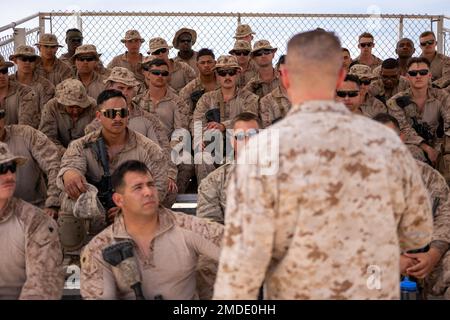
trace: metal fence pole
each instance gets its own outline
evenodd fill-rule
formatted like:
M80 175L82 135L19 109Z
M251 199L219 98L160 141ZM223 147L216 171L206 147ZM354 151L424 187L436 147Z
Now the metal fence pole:
M26 43L26 29L24 28L14 28L13 36L14 38L14 48L16 48L21 45L25 45Z
M399 40L403 38L403 29L404 25L403 22L404 18L402 15L399 20Z
M443 52L444 44L443 46L444 40L444 17L442 16L440 16L437 21L437 49L438 53L443 53Z
M40 34L44 34L45 32L45 22L46 18L44 14L43 13L39 13L39 24Z

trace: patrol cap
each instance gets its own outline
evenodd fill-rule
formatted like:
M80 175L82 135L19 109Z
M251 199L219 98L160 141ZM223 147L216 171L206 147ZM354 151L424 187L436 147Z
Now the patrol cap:
M243 40L237 40L234 45L233 49L229 51L229 54L233 54L236 51L246 51L251 52L252 50L251 44L247 41Z
M237 59L235 56L229 55L221 55L217 60L217 62L214 68L214 70L221 68L225 69L229 69L234 68L241 70L242 69L238 63Z
M82 108L86 108L91 105L96 103L94 99L88 96L85 88L83 84L79 80L75 79L67 79L57 85L55 91L55 95L57 102L65 106L78 106Z
M140 31L134 30L128 30L126 33L124 38L122 39L121 40L122 43L125 43L126 41L135 40L137 40L136 39L141 41L141 43L145 42L145 39L142 38L139 32Z
M24 164L28 159L24 157L18 156L13 155L10 151L7 144L0 142L0 164L3 164L8 162L13 161L19 166Z
M178 30L175 35L172 42L173 46L175 49L179 49L177 44L179 36L180 36L184 33L189 33L191 36L192 40L192 44L193 46L196 42L197 38L197 33L195 30L187 28L183 28L179 30Z
M119 67L114 67L111 71L111 72L108 78L103 81L106 85L109 81L115 82L122 83L128 86L139 86L140 84L136 79L134 74L129 70L127 68Z
M165 49L170 49L174 47L168 45L166 41L163 38L157 37L149 40L149 51L146 53L150 54L160 49L167 48Z
M39 38L39 42L35 44L36 46L41 45L50 46L61 47L63 46L59 45L57 38L54 34L41 34Z
M256 35L256 33L252 31L251 27L247 24L241 24L237 27L234 38L237 39L239 39L245 37L249 35Z

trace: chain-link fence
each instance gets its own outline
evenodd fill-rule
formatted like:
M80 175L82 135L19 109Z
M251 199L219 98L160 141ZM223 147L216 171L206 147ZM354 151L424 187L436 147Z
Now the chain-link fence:
M445 55L450 56L450 17L444 17L443 28L443 41L444 45L443 52Z
M373 34L375 38L374 54L383 59L390 57L395 57L395 45L399 38L407 37L413 40L417 48L416 54L420 53L418 40L421 32L428 30L432 30L443 37L443 50L448 54L450 50L450 35L439 24L444 27L446 22L443 16L414 15L330 15L294 14L278 14L198 13L161 13L123 12L83 12L75 13L53 12L39 14L39 25L41 32L47 32L54 33L58 38L60 43L64 45L65 33L67 29L77 27L82 29L85 44L95 44L102 55L102 60L106 64L115 56L124 52L126 47L120 42L128 29L137 29L146 40L141 52L145 54L148 47L148 39L155 37L163 37L171 44L174 35L181 27L188 27L196 30L198 34L198 39L193 49L199 49L205 47L214 49L216 55L226 54L233 46L234 41L233 36L236 28L239 23L249 24L256 33L255 39L266 39L271 41L272 45L279 48L277 56L285 53L288 40L296 33L320 27L327 30L336 32L341 39L343 46L349 49L354 59L359 53L357 46L359 34L367 31ZM13 50L13 44L3 42L0 48L0 52L7 58ZM26 44L35 44L37 37L37 32L30 32L26 38ZM60 54L66 52L67 48L62 48ZM175 55L175 49L170 54Z

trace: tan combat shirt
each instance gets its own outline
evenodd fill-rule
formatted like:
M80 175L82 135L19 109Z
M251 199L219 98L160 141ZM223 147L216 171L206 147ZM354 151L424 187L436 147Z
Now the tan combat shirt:
M431 239L432 229L431 205L414 159L394 131L365 117L352 114L343 104L332 101L311 101L292 107L285 119L251 139L238 160L260 153L263 160L268 148L274 151L264 164L260 160L254 165L237 165L230 179L228 190L224 240L215 288L214 299L256 299L261 283L265 284L264 299L400 299L399 272L399 256L401 251L424 247ZM279 143L279 154L274 147L274 129L278 130L280 137L288 137L290 143ZM379 288L375 287L377 278L381 283ZM256 148L264 145L264 151Z
M192 67L187 64L183 62L171 60L173 61L173 69L171 72L169 86L175 90L176 94L185 86L191 81L195 79L197 75Z
M94 72L92 81L86 86L81 80L78 74L75 78L81 82L82 82L86 89L87 95L94 99L96 101L100 93L104 91L106 88L106 86L103 81L106 79L103 76L96 72Z
M279 120L285 117L291 107L291 104L287 96L282 92L281 87L278 87L269 94L264 97L260 100L260 110L259 114L263 123L264 128L270 126L275 120Z
M432 81L434 81L441 78L450 78L450 57L444 55L440 53L436 53L436 54L431 63L430 69L432 74ZM423 56L422 54L421 57Z
M0 101L0 107L6 111L5 120L5 124L18 124L29 125L35 128L37 128L39 124L40 114L37 96L32 88L21 84L15 81L10 81L7 95L3 101Z
M60 59L56 58L51 72L47 72L43 67L42 62L37 61L36 66L36 73L50 81L55 87L61 82L72 77L72 71L71 66L61 61Z
M259 72L255 74L257 75L249 81L247 83L244 88L244 90L247 90L255 94L261 98L269 94L274 90L280 86L280 78L279 73L275 70L274 69L275 76L273 80L269 82L265 82L261 80Z
M128 60L127 56L127 52L124 52L126 53L117 56L112 59L112 60L107 66L108 69L111 70L115 67L122 67L127 69L131 71L135 76L137 80L143 84L145 83L145 78L143 74L142 63L143 59L144 61L144 57L141 53L141 63L133 64L131 64Z
M64 277L62 263L63 259L62 250L59 239L56 222L39 209L24 201L16 198L11 198L4 209L0 210L0 299L22 299L45 300L50 299L54 300L61 299L63 293Z
M198 258L200 254L217 261L219 257L223 228L220 224L215 223L189 215L174 212L164 208L160 207L158 212L159 218L159 226L148 250L148 258L144 257L136 246L133 251L137 261L142 280L143 295L149 300L153 300L155 296L160 295L166 300L185 300L198 299L196 288L196 270ZM102 250L115 242L126 240L134 241L127 232L122 214L120 215L113 224L98 235L84 248L81 258L81 294L84 299L135 299L133 291L125 285L122 275L117 267L113 267L102 259Z
M183 62L189 65L194 71L197 77L199 74L199 72L197 64L197 58L198 52L194 51L194 55L188 60L185 60L181 58L177 55L173 60L179 62Z

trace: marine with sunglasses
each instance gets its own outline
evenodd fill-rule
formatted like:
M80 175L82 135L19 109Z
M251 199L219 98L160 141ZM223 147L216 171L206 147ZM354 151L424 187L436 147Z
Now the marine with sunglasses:
M37 96L39 109L39 113L42 111L43 107L48 101L54 97L55 93L55 88L53 84L45 78L39 75L36 71L36 61L40 58L36 53L34 47L22 45L16 48L14 54L9 57L9 60L13 61L16 65L17 69L16 73L9 76L10 81L16 81L24 85L30 86L34 91Z
M261 98L268 94L279 86L280 82L279 73L273 66L273 61L275 53L278 49L273 47L268 40L260 40L255 43L251 55L258 67L258 69L255 77L250 80L243 88L257 95Z
M198 77L199 71L197 65L197 58L198 52L194 51L191 47L196 43L197 37L197 33L195 30L187 28L183 28L177 31L172 42L174 48L179 50L174 60L175 61L183 62L189 65L195 72Z
M441 148L443 137L438 135L438 126L442 123L445 136L450 135L450 95L444 91L430 86L431 74L429 61L423 57L411 58L408 64L407 78L410 84L410 88L394 96L387 102L388 112L395 117L399 121L401 130L406 136L406 142L417 145L424 151L432 165L436 165ZM448 169L444 171L439 170L446 178L449 174Z
M172 47L167 44L166 40L158 37L150 39L149 44L149 49L148 53L150 56L145 60L148 61L154 59L161 59L165 61L169 68L169 84L172 89L177 93L185 86L191 81L196 78L196 74L193 68L187 64L183 62L174 60L169 58L169 51Z
M17 183L16 169L26 163L27 158L15 155L10 152L6 144L0 143L0 263L0 299L13 300L17 299L26 300L56 300L62 298L64 283L64 277L62 263L63 259L60 241L58 235L56 222L40 209L24 201L13 196Z
M376 98L385 104L390 98L396 94L409 88L409 83L406 78L400 75L400 70L398 60L391 58L387 58L389 59L384 60L381 66L380 74L380 78L372 81L369 87L369 92L372 96Z
M359 93L361 102L360 109L363 110L363 113L370 117L376 115L370 110L376 110L380 107L377 105L383 103L371 95L369 90L371 82L377 79L377 76L374 74L369 66L361 64L355 64L350 67L349 75L356 76L359 80ZM373 107L375 103L375 108Z
M253 58L252 60L250 55L252 48L250 42L243 40L237 40L234 45L233 49L229 51L229 54L235 56L242 70L240 74L238 84L239 88L245 87L248 82L254 78L257 74L258 66Z
M8 74L8 69L14 66L14 64L10 62L6 62L4 58L0 54L0 108L6 110L5 122L7 125L12 124L18 124L29 125L35 128L37 128L39 124L40 114L37 97L33 89L16 81L10 81Z
M259 97L247 90L238 88L237 84L239 75L241 69L235 56L225 55L218 58L217 62L214 68L220 85L219 89L204 94L200 99L194 112L192 124L190 129L193 137L193 146L196 157L203 157L196 168L197 180L199 184L219 163L211 163L212 155L208 152L203 152L205 145L210 139L205 140L205 136L214 132L220 131L223 137L227 128L231 128L232 119L239 114L246 111L258 114L258 103ZM208 121L207 114L211 109L219 116L213 121Z
M375 46L374 39L373 35L367 32L364 32L359 36L358 41L358 47L360 50L360 55L353 60L352 64L361 64L369 66L373 70L381 65L382 61L381 59L372 54L372 50Z
M443 77L447 79L450 78L450 57L449 57L437 52L436 49L437 44L436 37L433 31L427 31L422 33L419 37L420 46L422 51L421 56L427 59L430 63L430 71L432 75L432 81L438 80Z

